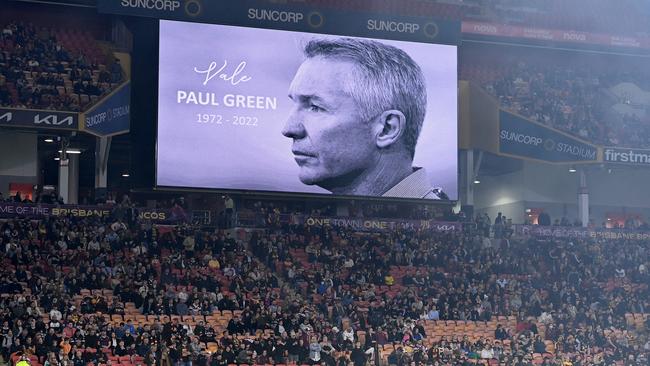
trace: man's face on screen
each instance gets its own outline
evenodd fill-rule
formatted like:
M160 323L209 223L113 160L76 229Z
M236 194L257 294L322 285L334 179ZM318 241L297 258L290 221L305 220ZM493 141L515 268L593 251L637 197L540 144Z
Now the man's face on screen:
M351 62L315 57L305 61L298 70L289 88L289 96L293 103L293 107L282 132L285 136L293 139L292 151L295 159L300 168L299 178L304 184L317 185L329 190L346 184L375 163L377 150L374 140L371 124L363 120L356 101L344 91L344 82L354 80L358 71L357 67Z

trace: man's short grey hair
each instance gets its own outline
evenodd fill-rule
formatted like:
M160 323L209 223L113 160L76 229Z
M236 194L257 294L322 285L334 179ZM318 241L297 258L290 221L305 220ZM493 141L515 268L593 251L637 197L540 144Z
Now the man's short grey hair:
M306 58L321 57L343 60L353 62L361 72L355 77L349 78L345 90L360 106L365 121L375 118L383 111L393 109L401 111L406 116L406 129L404 133L404 142L412 157L415 152L415 148L424 120L427 104L427 96L424 75L419 65L405 52L398 48L375 41L343 37L332 39L314 39L305 44L304 51Z

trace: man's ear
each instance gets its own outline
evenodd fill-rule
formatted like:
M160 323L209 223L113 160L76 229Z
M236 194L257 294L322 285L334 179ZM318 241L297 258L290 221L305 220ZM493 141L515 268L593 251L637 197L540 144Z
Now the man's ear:
M376 132L376 143L378 148L386 148L396 143L400 138L404 132L406 127L406 117L400 110L387 110L382 113L375 122Z

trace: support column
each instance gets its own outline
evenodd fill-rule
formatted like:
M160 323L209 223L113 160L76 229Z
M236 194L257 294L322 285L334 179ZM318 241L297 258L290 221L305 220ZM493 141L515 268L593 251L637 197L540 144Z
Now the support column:
M65 203L74 204L78 204L79 196L79 154L68 154L68 171L69 175L68 186L68 201Z
M65 204L78 204L79 178L79 154L72 154L68 153L70 142L69 138L63 137L60 143L60 148L59 155L60 159L59 164L59 183L58 181L59 195Z
M460 195L461 207L469 206L473 206L474 202L474 190L473 183L475 175L474 170L474 150L460 150L460 168L461 190Z
M475 151L471 149L469 150L461 150L460 155L460 172L461 188L460 197L461 209L467 216L469 218L474 216L474 197L475 185L474 181L478 178L483 156L483 152L479 151L477 156L475 159Z
M110 137L96 137L95 160L95 199L105 200L107 191L107 178L108 160L112 138Z
M65 204L69 203L69 159L69 155L65 158L61 158L59 162L59 172L58 187L59 195L63 200ZM64 153L60 155L65 155Z
M579 178L578 201L578 215L583 227L587 227L589 223L589 197L587 183L586 173L584 169L579 169Z
M79 178L79 154L61 154L62 157L59 163L59 179L58 183L59 191L59 195L62 197L65 204L78 204Z

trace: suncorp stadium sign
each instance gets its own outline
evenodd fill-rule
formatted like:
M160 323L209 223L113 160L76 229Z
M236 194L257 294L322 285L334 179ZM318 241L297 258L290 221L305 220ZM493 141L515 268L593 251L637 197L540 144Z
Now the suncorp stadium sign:
M586 162L595 162L598 158L598 148L594 145L582 141L512 113L501 110L500 115L499 142L499 152L503 154L555 163Z
M130 95L131 93L130 82L127 81L100 102L83 114L82 125L84 131L97 136L111 136L128 132L130 127Z

